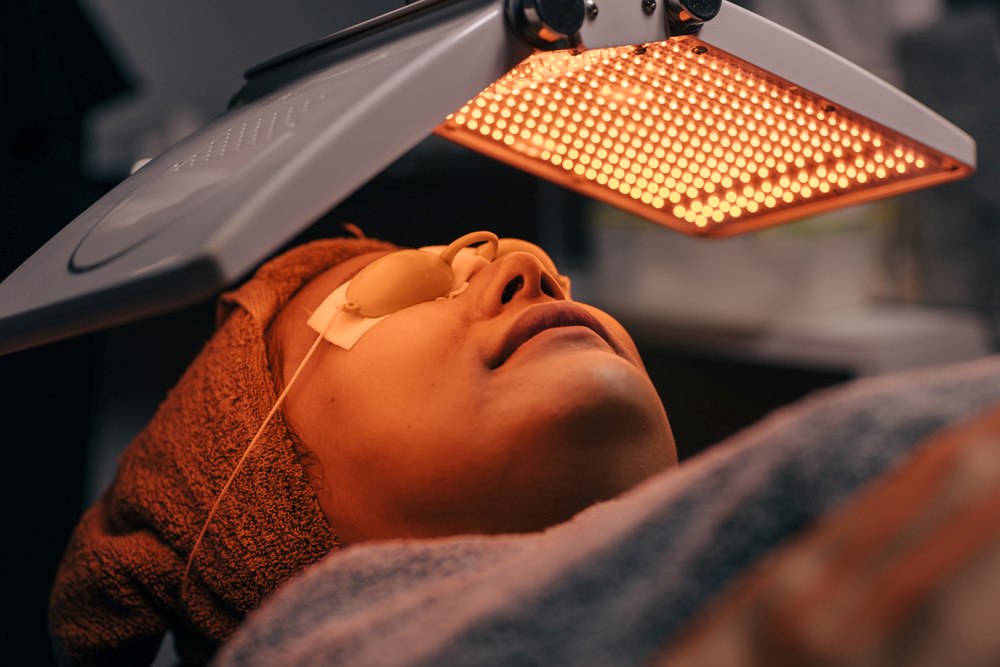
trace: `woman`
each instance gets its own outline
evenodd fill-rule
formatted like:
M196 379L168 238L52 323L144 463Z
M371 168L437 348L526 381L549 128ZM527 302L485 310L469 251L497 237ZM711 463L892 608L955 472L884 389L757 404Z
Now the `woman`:
M71 664L141 664L153 658L164 632L171 629L184 662L206 662L249 611L291 576L343 545L380 539L537 531L566 519L587 506L618 494L677 462L665 413L626 331L606 313L570 300L546 255L530 245L485 243L493 250L477 255L446 293L377 315L350 350L322 341L327 327L309 326L310 317L345 282L389 284L393 294L423 280L419 275L391 282L374 263L397 249L368 239L342 239L307 244L265 264L249 282L220 300L219 328L145 429L123 454L115 482L75 530L52 592L50 619L59 659ZM268 419L280 393L285 397L280 413Z

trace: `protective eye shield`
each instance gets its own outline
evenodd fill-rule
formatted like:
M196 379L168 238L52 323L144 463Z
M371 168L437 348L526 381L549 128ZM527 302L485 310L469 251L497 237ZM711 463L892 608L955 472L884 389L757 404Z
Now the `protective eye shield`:
M356 276L333 291L308 319L307 324L327 341L345 349L351 349L360 338L385 317L407 307L440 299L454 298L465 290L471 277L497 259L515 252L526 252L537 258L547 272L554 276L568 295L570 284L568 278L559 274L551 258L535 244L519 239L500 239L492 232L478 231L463 236L443 248L439 246L398 251L379 258L360 271Z

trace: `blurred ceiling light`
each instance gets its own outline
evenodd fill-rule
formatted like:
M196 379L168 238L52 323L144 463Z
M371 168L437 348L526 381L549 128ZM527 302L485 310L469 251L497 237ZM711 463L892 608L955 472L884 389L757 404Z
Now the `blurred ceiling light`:
M757 229L835 207L866 201L965 176L975 168L975 145L967 135L909 97L828 51L736 5L718 0L422 0L252 68L228 112L149 162L77 218L0 285L0 354L176 307L206 297L245 275L252 267L430 133L438 134L551 180L688 234L722 236Z

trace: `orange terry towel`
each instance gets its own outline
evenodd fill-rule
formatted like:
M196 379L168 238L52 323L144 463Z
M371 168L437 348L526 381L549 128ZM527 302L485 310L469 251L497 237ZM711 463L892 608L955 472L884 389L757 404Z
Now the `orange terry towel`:
M183 600L179 599L182 572L202 525L222 487L276 399L265 341L268 324L300 287L335 264L364 253L394 250L392 245L366 239L335 239L305 244L263 265L248 283L219 299L219 328L159 408L152 421L122 455L114 482L76 526L56 578L50 601L50 624L56 656L65 665L142 665L153 660L165 631L173 630L179 655L185 663L205 663L245 616L282 583L338 546L336 534L327 522L299 460L279 410L222 501L195 556Z

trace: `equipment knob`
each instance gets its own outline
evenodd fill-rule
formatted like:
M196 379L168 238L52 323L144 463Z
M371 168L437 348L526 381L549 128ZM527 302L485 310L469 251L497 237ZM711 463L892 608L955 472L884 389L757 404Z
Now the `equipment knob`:
M509 0L507 4L507 13L508 19L515 32L532 45L544 49L560 48L556 43L572 38L581 29L585 16L585 7L584 0Z
M670 23L675 29L671 30L672 34L680 34L688 32L715 17L721 9L722 0L667 0L666 8Z

